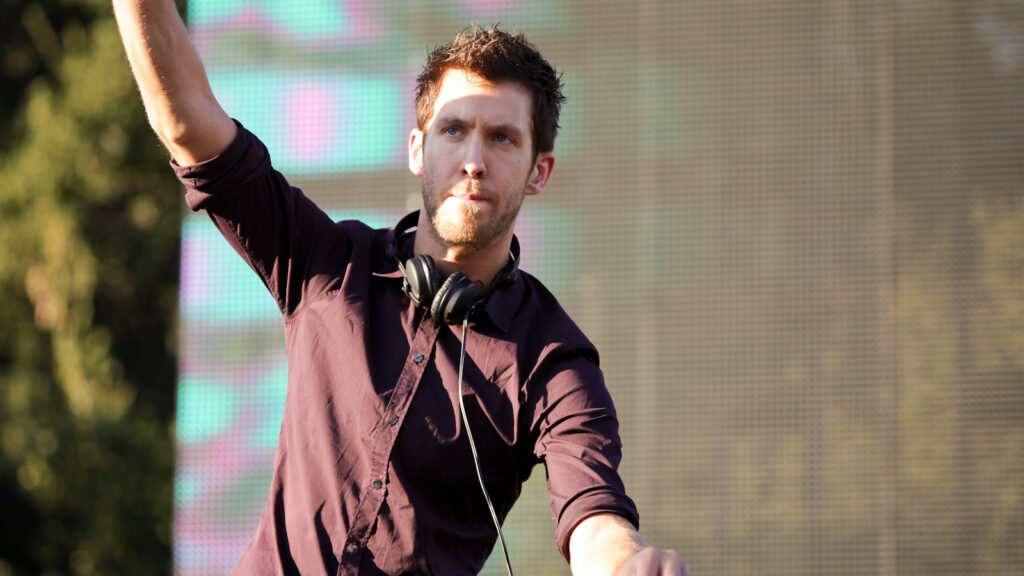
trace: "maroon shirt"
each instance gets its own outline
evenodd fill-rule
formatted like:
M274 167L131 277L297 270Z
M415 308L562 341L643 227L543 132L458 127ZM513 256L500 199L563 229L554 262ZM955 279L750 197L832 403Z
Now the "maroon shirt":
M219 157L191 167L172 166L187 189L186 201L193 210L205 209L224 236L264 281L283 313L289 362L287 398L268 500L253 540L232 573L243 575L280 574L475 574L483 567L497 536L478 483L458 405L457 379L462 327L437 323L403 294L397 265L384 256L388 233L353 221L334 222L272 168L265 146L240 126L237 138ZM505 518L536 462L546 466L557 545L567 559L570 530L588 515L609 511L637 523L637 513L616 471L621 456L615 411L598 366L598 353L541 283L523 272L518 282L492 293L468 334L464 392L469 421L479 449L483 474L500 519ZM408 236L399 248L409 258L412 244Z

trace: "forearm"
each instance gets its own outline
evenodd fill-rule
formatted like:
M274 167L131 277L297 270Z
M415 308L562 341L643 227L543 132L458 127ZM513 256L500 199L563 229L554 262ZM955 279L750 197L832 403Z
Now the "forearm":
M151 126L179 164L192 164L213 157L224 149L234 136L236 127L214 98L200 58L189 40L188 34L172 0L113 0L114 13L129 62L139 88Z
M635 527L628 521L621 517L613 514L598 514L585 519L576 526L570 537L570 565L573 576L609 576L646 546Z

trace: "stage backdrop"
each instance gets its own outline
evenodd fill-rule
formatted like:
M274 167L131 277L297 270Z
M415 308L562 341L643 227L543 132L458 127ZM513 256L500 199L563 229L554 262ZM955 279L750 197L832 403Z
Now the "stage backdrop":
M334 216L386 227L419 203L419 183L406 169L405 141L413 123L412 84L427 51L473 22L525 31L563 74L567 95L553 179L544 194L527 200L519 225L524 267L545 281L601 351L603 368L622 420L625 483L640 507L642 532L651 544L677 549L696 574L857 575L1020 574L1024 561L1024 7L1019 1L691 1L333 0L191 0L187 20L223 108L266 141L276 167ZM224 574L235 564L254 531L267 493L286 386L282 320L261 283L201 214L185 217L181 272L181 330L174 566L178 575ZM521 574L568 574L555 546L542 468L536 470L506 525L513 566ZM503 573L494 555L486 573Z

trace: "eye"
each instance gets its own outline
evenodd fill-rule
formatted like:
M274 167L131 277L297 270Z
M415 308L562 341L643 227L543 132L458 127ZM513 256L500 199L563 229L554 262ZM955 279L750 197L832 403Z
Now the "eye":
M455 126L448 126L442 130L442 133L449 136L458 136L461 132L459 128Z
M495 140L500 143L512 143L511 137L504 133L497 133L495 136Z

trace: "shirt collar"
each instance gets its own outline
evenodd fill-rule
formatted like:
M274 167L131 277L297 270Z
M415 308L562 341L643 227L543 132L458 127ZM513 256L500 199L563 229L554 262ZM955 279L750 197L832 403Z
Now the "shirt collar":
M514 316L519 309L525 296L525 282L521 271L518 280L510 285L496 289L477 309L478 316L485 315L493 325L504 333L508 333Z
M484 303L478 306L475 316L477 321L484 317L493 325L504 333L508 333L514 316L520 307L525 295L525 284L521 270L517 281L510 285L498 288L488 296ZM373 268L373 275L381 277L402 280L403 276L395 261L386 256L385 251L381 249L376 251L377 255ZM410 233L399 239L398 253L400 258L411 258L413 233Z
M387 252L387 244L389 243L391 231L387 230L384 234L378 234L376 237L377 244L373 251L374 257L372 274L376 276L391 278L401 278L402 276L396 261L388 257ZM399 258L408 258L411 256L412 248L411 240L413 236L412 234L407 234L398 239L398 250Z

